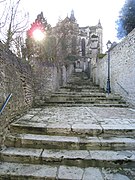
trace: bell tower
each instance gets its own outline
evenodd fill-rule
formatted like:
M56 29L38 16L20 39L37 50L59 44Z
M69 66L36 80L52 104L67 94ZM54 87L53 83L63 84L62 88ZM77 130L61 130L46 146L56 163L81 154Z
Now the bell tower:
M74 15L74 10L72 10L71 13L70 17L70 21L75 22L76 22L76 19Z
M97 25L97 34L99 38L99 53L102 53L103 51L103 30L100 20L99 21Z

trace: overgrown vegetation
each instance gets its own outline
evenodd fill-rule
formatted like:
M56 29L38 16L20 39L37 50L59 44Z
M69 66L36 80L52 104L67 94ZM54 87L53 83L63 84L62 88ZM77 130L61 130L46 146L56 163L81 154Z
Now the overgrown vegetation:
M124 37L130 33L135 27L135 0L125 0L125 3L122 8L119 14L119 17L117 21L116 20L117 28L117 37L120 39Z

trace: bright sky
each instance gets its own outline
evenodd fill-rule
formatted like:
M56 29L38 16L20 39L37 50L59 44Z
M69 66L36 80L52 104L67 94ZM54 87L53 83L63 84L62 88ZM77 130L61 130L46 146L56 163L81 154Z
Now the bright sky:
M116 21L119 14L119 12L125 1L126 0L36 0L30 1L26 0L22 0L23 6L29 12L31 24L35 19L36 17L42 10L44 14L44 17L48 18L47 19L48 23L50 23L53 27L58 21L58 20L60 16L63 20L67 15L67 13L70 17L70 13L73 8L74 12L77 22L80 26L93 26L97 24L100 18L101 23L103 27L103 39L104 51L106 48L106 42L109 40L114 41L118 41L116 35L117 34L115 21Z
M92 26L97 25L97 24L99 20L100 19L103 29L103 40L104 52L106 49L106 42L109 40L114 41L118 41L116 37L116 33L117 34L115 21L116 21L119 14L119 12L125 1L126 0L21 0L21 4L26 11L27 12L29 12L30 20L30 24L34 21L37 15L42 11L43 11L44 15L47 19L48 23L50 23L53 27L58 22L59 16L62 20L63 19L68 15L70 16L71 10L73 10L79 26Z

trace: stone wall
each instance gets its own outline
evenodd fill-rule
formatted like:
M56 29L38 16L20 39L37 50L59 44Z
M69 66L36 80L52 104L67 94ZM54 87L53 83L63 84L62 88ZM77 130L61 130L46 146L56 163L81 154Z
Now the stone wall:
M68 80L70 76L70 75L73 71L73 66L72 64L67 66L63 65L61 66L57 66L53 64L46 63L44 62L34 61L34 64L32 65L34 84L34 97L33 106L35 107L43 105L46 100L50 97L51 93L55 92L56 91L61 87L59 86L64 86Z
M6 99L9 94L12 93L12 96L9 102L6 107L0 115L0 143L2 142L2 138L7 129L10 122L16 116L23 113L24 112L30 107L31 107L33 99L33 84L31 68L29 64L19 59L9 51L5 51L1 44L0 49L0 107L1 109L2 105Z
M110 72L111 88L112 92L114 92L118 93L130 103L130 104L135 105L135 28L133 31L116 46L110 50ZM107 61L108 56L106 55L103 59L99 60L98 61L96 68L94 68L93 74L93 78L97 84L99 84L102 88L106 89L107 75L108 64Z
M72 73L74 68L72 64L63 65L59 66L53 63L48 63L37 60L34 59L30 64L26 61L19 59L10 51L5 51L4 46L0 42L0 110L2 105L5 101L8 95L12 93L12 96L7 105L0 116L0 142L2 145L3 138L8 129L8 127L15 117L20 115L32 107L41 105L50 97L51 93L59 89L59 87L65 85L69 78L71 73Z

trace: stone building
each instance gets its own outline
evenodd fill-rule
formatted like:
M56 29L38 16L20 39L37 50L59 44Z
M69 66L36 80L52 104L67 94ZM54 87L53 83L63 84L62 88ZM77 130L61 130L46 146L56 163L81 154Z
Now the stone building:
M94 60L95 62L98 53L102 53L103 45L102 43L103 39L102 41L103 36L102 27L100 22L100 20L96 26L89 26L83 27L79 27L79 42L80 52L80 56L93 59L93 61L91 62L95 63Z
M103 31L100 19L97 25L93 26L80 27L78 23L77 25L77 21L74 14L74 12L72 9L70 17L66 17L65 19L61 21L56 25L55 30L57 29L59 34L55 33L59 36L60 30L58 30L60 26L62 27L63 25L69 27L69 23L71 31L66 31L67 34L66 35L67 37L66 42L68 45L68 49L67 47L68 53L68 55L75 56L76 62L76 67L85 71L88 66L88 61L90 61L92 67L93 66L96 64L97 56L100 53L102 53L103 47Z
M79 55L78 52L78 42L79 26L76 21L73 11L72 12L70 17L67 16L64 20L59 20L59 21L53 29L52 35L55 35L57 48L57 57L63 61L66 60L71 60L73 57L73 59Z
M44 44L44 47L39 47L39 43L37 47L36 45L36 50L34 50L34 55L37 55L36 54L44 59L54 59L54 62L58 62L62 64L65 64L69 62L75 62L75 64L76 68L82 71L88 70L87 69L89 65L93 69L95 65L97 60L97 55L101 53L102 53L103 45L103 31L102 26L100 22L100 19L97 25L93 26L80 27L75 17L74 12L72 9L70 16L62 20L59 20L55 27L51 28L44 17L42 12L38 15L36 20L35 20L34 24L38 22L38 24L42 25L45 29L47 26L46 32L47 32ZM31 28L29 31L30 33L33 29L33 24ZM31 51L31 47L30 46L30 51ZM32 41L32 45L34 44ZM48 46L47 44L46 42L48 42ZM42 51L40 50L43 49ZM29 53L32 54L31 52Z

